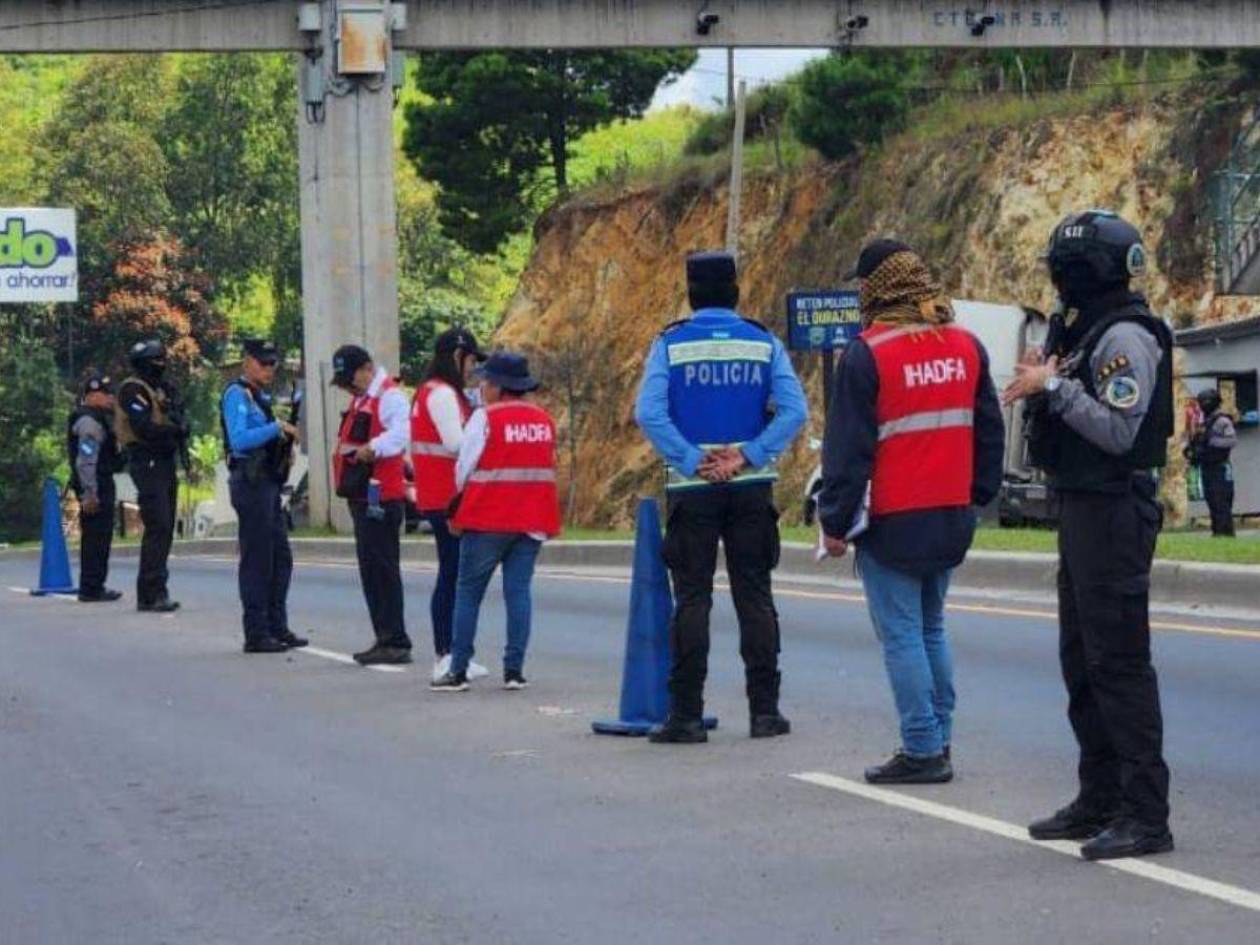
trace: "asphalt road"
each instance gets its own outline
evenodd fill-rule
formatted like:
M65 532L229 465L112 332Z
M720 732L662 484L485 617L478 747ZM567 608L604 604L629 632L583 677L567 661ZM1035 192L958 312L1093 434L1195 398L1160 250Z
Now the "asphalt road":
M784 706L796 729L788 739L750 741L730 600L718 602L708 704L722 724L707 747L664 746L590 735L589 721L615 711L628 587L616 573L547 573L537 580L528 692L508 694L497 687L503 617L496 588L485 612L481 657L495 673L466 696L428 693L427 569L407 572L409 622L423 659L403 673L371 671L310 654L243 657L231 562L176 560L172 588L185 607L175 618L136 614L131 600L107 607L25 596L35 564L0 560L0 943L30 943L612 943L1260 942L1260 630L1245 625L1160 631L1155 646L1163 685L1177 853L1147 861L1166 870L1135 876L998 834L1055 808L1074 792L1074 748L1065 719L1052 619L1026 603L1006 612L992 601L951 615L959 689L954 784L856 796L845 789L898 742L890 696L864 608L852 595L813 587L782 587ZM299 565L292 598L293 624L330 653L346 654L367 644L365 611L354 570ZM841 790L792 777L807 771L838 777ZM119 561L112 583L130 592L133 564ZM907 810L888 801L926 799L948 809Z

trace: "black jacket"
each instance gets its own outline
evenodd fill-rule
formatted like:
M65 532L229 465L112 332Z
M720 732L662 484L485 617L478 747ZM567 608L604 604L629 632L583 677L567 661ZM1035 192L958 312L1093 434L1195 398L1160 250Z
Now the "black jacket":
M822 488L818 498L820 523L828 536L843 537L861 506L873 470L878 436L877 406L879 379L874 356L861 338L851 343L842 356L833 387L823 447ZM856 542L883 565L916 574L930 574L955 567L962 562L973 540L976 518L973 507L918 510L873 518L867 531ZM1002 480L1006 428L990 373L988 356L982 344L976 340L982 368L974 411L974 439L975 449L972 501L975 506L985 506L997 496Z

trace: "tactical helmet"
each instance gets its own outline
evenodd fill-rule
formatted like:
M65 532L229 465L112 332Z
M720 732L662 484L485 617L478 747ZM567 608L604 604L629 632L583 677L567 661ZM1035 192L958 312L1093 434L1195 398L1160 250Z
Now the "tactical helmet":
M1147 256L1138 230L1111 210L1089 210L1067 216L1052 232L1046 256L1052 279L1061 288L1070 281L1086 277L1097 286L1110 286L1128 283L1130 279L1145 273Z
M129 352L129 361L133 368L139 371L161 371L165 366L166 352L163 344L158 338L140 341L133 345Z
M1196 398L1203 412L1210 415L1221 407L1222 399L1218 390L1214 388L1209 388L1198 393Z

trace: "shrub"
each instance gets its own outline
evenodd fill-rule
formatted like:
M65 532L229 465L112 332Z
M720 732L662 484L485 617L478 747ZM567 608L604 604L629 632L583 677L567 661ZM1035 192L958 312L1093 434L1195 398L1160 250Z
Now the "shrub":
M808 65L799 76L798 89L790 110L790 120L797 137L830 159L839 159L855 152L860 145L877 143L903 126L910 106L904 70L899 57L833 54Z

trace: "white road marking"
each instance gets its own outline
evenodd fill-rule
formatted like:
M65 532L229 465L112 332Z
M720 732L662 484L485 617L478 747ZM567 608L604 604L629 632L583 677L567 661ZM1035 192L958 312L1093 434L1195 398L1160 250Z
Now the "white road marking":
M1040 848L1049 850L1080 859L1080 845L1067 841L1036 841L1031 838L1024 827L935 802L912 795L874 786L819 772L805 772L790 775L796 780L910 811ZM1166 867L1145 859L1101 860L1094 864L1177 888L1260 913L1260 893Z
M359 665L351 655L307 645L309 646L294 649L289 652L304 653L313 656L358 667ZM378 665L369 665L364 668L380 672L395 673L406 673L405 667L396 665Z

